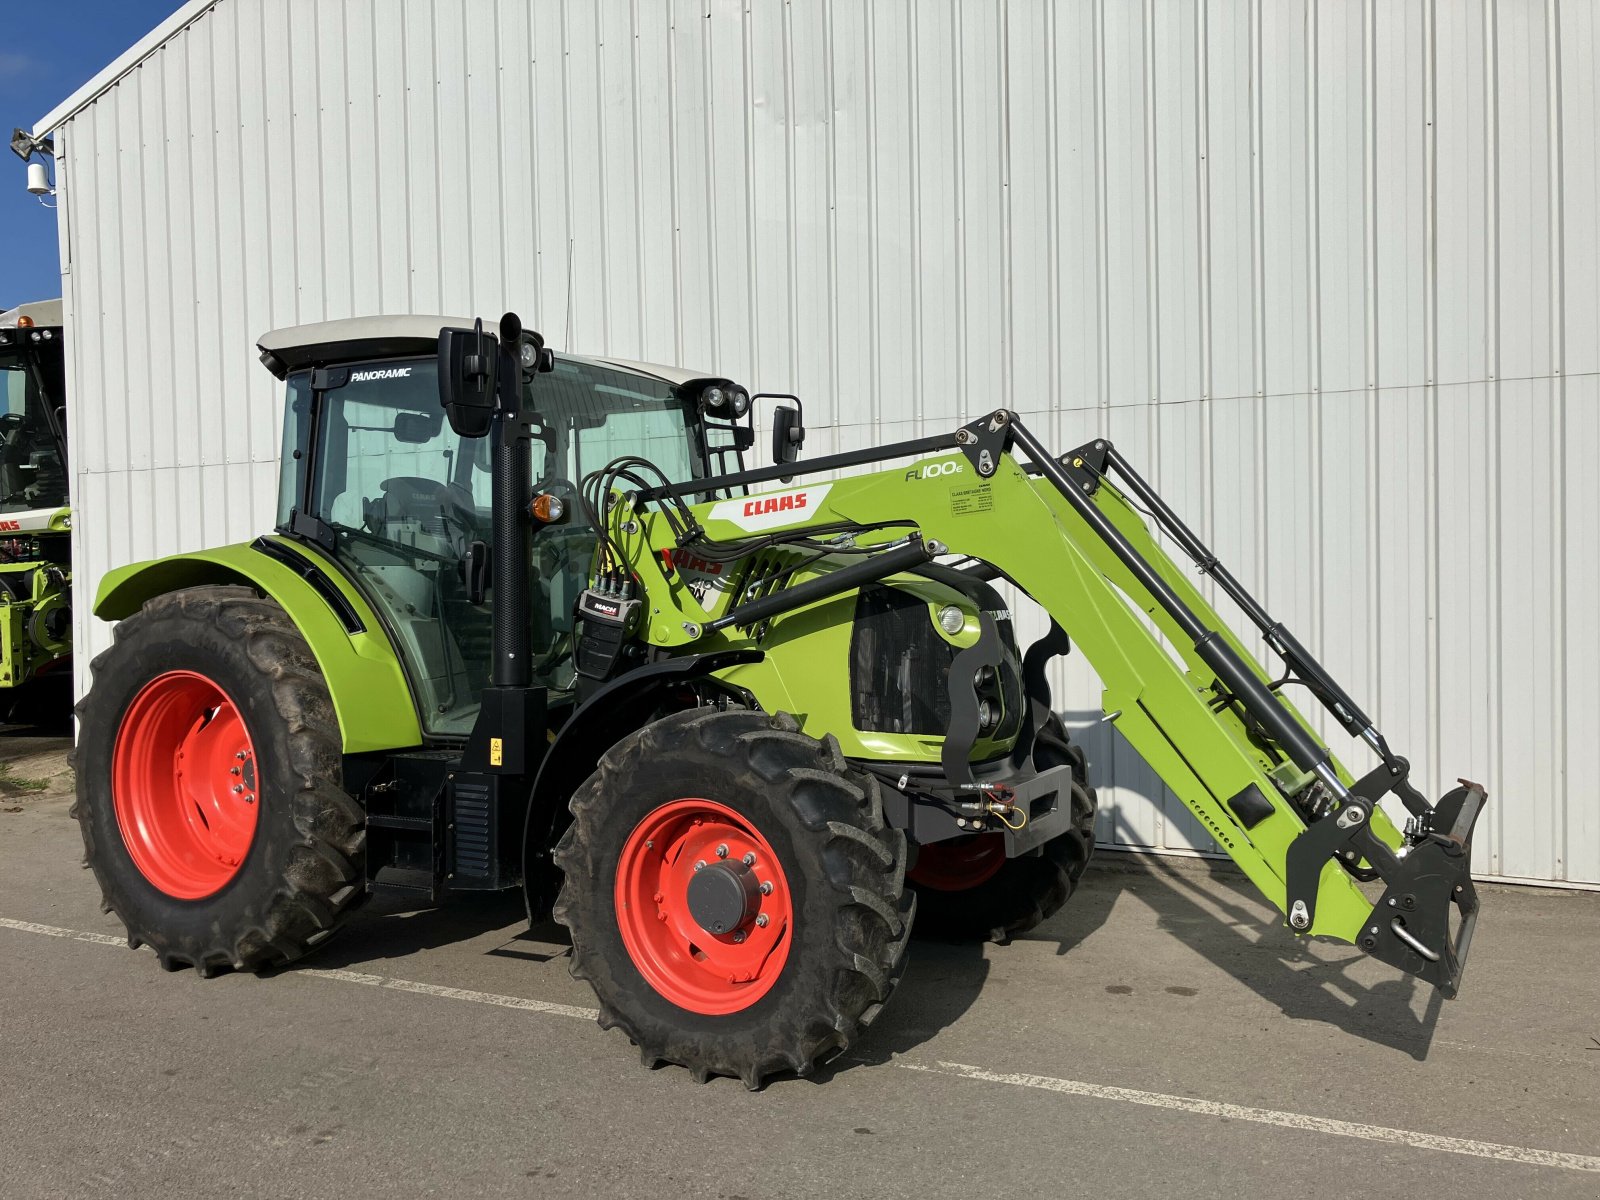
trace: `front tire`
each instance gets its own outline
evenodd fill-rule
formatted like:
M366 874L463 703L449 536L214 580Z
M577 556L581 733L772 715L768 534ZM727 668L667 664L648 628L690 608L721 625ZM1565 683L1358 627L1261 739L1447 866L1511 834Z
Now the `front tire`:
M590 982L600 1003L600 1024L621 1027L638 1046L647 1066L669 1061L687 1067L700 1082L712 1075L739 1076L752 1090L778 1071L809 1075L816 1062L844 1050L882 1009L904 966L915 897L904 887L905 838L885 824L877 782L849 768L832 738L820 742L800 733L792 718L749 711L699 709L664 717L615 745L571 801L573 820L555 855L566 877L553 915L572 931L572 975Z
M1039 847L1037 853L1007 859L1001 834L979 834L921 847L908 877L919 898L919 934L942 941L967 942L990 940L1002 943L1017 934L1030 930L1061 909L1070 897L1094 850L1093 828L1098 799L1087 781L1087 763L1081 747L1071 741L1060 719L1053 715L1036 733L1032 762L1037 771L1064 765L1072 766L1072 829Z
M199 587L154 598L116 627L114 645L93 661L94 687L78 707L77 799L73 809L107 911L115 912L127 927L130 945L149 944L166 970L190 965L207 977L222 969L258 969L292 961L322 942L364 895L364 813L341 786L342 757L336 716L319 668L305 640L280 606L245 587Z

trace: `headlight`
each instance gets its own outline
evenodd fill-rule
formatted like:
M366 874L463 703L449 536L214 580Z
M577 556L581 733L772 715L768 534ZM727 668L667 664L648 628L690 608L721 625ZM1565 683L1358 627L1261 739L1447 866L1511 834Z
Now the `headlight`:
M958 606L948 605L940 609L938 615L938 622L941 628L947 633L953 635L960 633L965 626L966 616Z
M986 732L995 727L999 719L999 707L992 700L984 699L979 702L978 709L978 716L981 729Z
M731 395L731 407L734 418L743 417L748 410L750 401L748 393L741 389L735 389Z
M726 394L720 386L713 386L706 389L703 395L703 404L705 409L719 411L723 409L726 401Z

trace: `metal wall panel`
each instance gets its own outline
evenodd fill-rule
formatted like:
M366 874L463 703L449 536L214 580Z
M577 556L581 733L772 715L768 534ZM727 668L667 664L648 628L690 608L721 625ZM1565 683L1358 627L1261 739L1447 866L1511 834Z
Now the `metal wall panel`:
M911 436L1005 403L1064 446L1106 433L1123 445L1247 580L1366 698L1434 787L1460 772L1491 788L1478 869L1502 877L1600 884L1600 816L1581 783L1600 728L1595 527L1600 505L1600 140L1596 6L1569 2L1314 0L895 0L773 3L732 0L218 0L63 118L60 143L80 583L88 591L114 563L247 536L271 522L280 397L253 354L253 336L276 325L378 311L496 312L515 304L560 347L698 365L808 398L813 454ZM1103 840L1129 846L1206 851L1206 836L1098 717L1098 688L1085 663L1066 664L1056 697L1088 744L1103 785ZM108 635L79 604L80 672Z

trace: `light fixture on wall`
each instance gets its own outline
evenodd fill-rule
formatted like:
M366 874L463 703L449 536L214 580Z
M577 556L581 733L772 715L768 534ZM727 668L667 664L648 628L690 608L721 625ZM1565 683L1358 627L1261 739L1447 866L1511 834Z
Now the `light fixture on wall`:
M21 128L15 128L10 143L12 151L25 162L27 170L27 190L38 198L47 207L56 207L48 200L55 196L55 188L49 176L48 163L53 156L53 139L48 135L33 136ZM36 156L45 161L35 162L31 160Z

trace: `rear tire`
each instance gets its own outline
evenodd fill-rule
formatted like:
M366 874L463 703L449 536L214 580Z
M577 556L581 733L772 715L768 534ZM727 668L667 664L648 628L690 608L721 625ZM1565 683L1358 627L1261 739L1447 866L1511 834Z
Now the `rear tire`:
M907 877L919 897L918 935L950 942L1005 941L1040 924L1065 905L1093 854L1096 793L1087 783L1087 763L1081 748L1071 741L1063 724L1053 715L1037 733L1032 758L1036 771L1069 764L1072 768L1073 829L1045 843L1035 854L1005 859L1001 834L983 834L922 847Z
M787 715L699 709L664 717L615 745L571 801L573 820L554 857L566 876L553 915L572 932L572 975L590 983L599 999L601 1027L621 1027L638 1046L645 1064L678 1063L702 1083L711 1075L735 1075L753 1090L778 1071L809 1075L816 1062L844 1050L882 1009L903 970L915 899L904 886L905 838L885 823L877 781L848 767L835 741L807 738ZM730 924L713 933L704 907L690 911L702 871L734 900ZM748 900L739 899L747 872Z
M80 737L75 759L77 799L73 809L104 904L126 924L130 945L148 944L168 971L191 965L206 977L224 969L258 969L291 961L321 943L364 896L364 813L341 786L342 756L336 716L318 665L300 632L278 604L245 587L199 587L155 597L116 627L114 645L93 661L94 687L78 707Z

